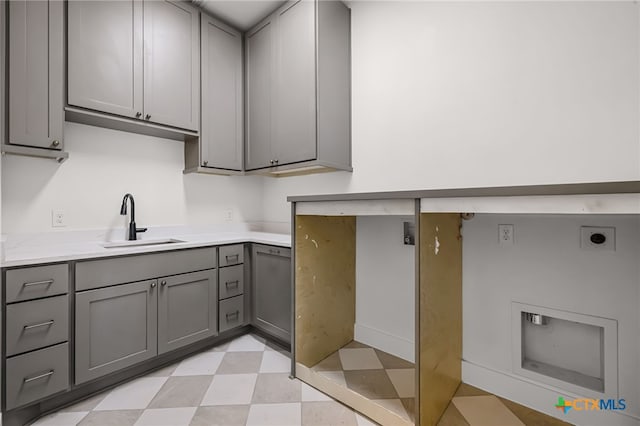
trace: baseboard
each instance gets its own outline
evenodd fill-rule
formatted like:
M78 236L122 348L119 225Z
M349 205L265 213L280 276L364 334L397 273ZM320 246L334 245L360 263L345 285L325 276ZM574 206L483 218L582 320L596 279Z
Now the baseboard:
M415 343L411 341L387 333L383 331L356 323L354 327L355 340L386 352L413 363L415 360Z
M466 383L559 419L580 426L606 425L611 426L640 426L640 419L626 415L619 411L600 410L596 411L584 410L579 411L572 409L565 414L555 407L560 395L568 400L582 397L549 387L540 385L530 381L525 378L520 378L466 361L462 361L462 381ZM634 402L627 400L627 405ZM624 398L624 394L619 397Z

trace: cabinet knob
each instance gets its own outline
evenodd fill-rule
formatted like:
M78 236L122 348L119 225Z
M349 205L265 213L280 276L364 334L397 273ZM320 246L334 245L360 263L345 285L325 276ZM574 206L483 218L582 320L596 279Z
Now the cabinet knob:
M146 120L149 120L151 117L150 113L149 115L148 113L145 117Z
M140 112L136 112L135 116L136 118L140 118L142 115L142 113Z
M206 166L208 165L208 161L203 161L203 165Z
M154 281L155 282L151 282L151 287L152 289L156 287L157 285L158 284Z
M52 146L57 147L61 144L60 143L58 140L54 140L52 143Z
M278 160L279 161L277 158L275 161L274 159L275 164L278 164Z
M161 282L161 286L166 286L167 282L164 280L162 281Z

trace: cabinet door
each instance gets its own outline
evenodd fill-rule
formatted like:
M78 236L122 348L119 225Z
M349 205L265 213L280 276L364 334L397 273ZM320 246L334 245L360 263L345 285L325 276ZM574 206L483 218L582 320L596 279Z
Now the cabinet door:
M287 342L291 342L292 302L291 296L292 290L290 249L258 245L253 245L252 262L252 277L253 281L252 290L253 299L252 320L253 325L274 336Z
M276 93L274 153L279 165L315 159L316 155L316 67L315 44L315 2L300 0L291 2L277 13L277 39L276 48L277 54Z
M143 110L142 63L142 0L123 0L119 1L68 1L68 104L123 116L140 118Z
M243 163L242 153L243 149L242 64L242 39L241 34L207 16L202 15L201 27L202 55L202 122L200 139L202 166L236 170L241 170Z
M272 20L267 20L246 35L246 52L247 116L247 141L245 166L247 170L269 167L275 158L272 154L271 144L272 140L272 93L273 83L272 79L274 62L273 53L273 44L272 40L274 28Z
M144 118L150 121L175 127L198 131L199 117L200 90L199 29L199 11L185 2L162 0L150 0L144 2Z
M158 352L161 354L186 345L217 334L217 290L216 269L180 275L159 279L160 285L160 292L158 302Z
M64 5L61 0L43 1L10 1L9 9L9 142L13 144L62 150L64 116L63 93L63 9Z
M2 42L0 45L0 144L6 144L6 124L5 120L6 116L5 112L6 98L5 88L6 84L5 75L5 68L6 58L5 53L6 43ZM6 34L6 2L0 2L0 34Z
M76 294L75 384L79 384L102 376L151 358L157 355L157 280L138 282L82 292Z

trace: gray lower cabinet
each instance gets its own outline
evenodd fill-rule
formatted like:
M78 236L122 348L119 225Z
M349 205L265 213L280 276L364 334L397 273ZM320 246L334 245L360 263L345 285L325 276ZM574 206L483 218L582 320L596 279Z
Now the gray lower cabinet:
M281 174L296 168L307 170L322 169L351 170L350 31L350 11L341 1L313 1L293 0L286 3L266 19L247 32L246 39L247 134L245 156L246 170L270 168L266 173Z
M61 150L63 146L64 104L64 66L63 62L64 4L62 0L38 1L10 1L8 18L9 34L8 53L9 107L8 116L9 144L56 150Z
M208 270L159 279L158 314L158 353L161 354L198 341L217 334L217 282L215 269Z
M253 301L251 322L253 326L285 342L291 342L292 305L291 250L286 248L254 244L252 250L252 293Z
M158 284L157 280L147 280L77 293L75 307L76 314L75 347L75 384L83 383L151 358L157 355L157 310Z

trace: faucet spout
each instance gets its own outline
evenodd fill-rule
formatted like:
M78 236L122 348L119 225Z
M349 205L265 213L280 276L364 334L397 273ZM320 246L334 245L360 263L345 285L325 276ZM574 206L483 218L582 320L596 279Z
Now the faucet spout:
M137 232L145 232L148 228L137 228L135 221L135 203L134 198L131 193L127 193L123 198L121 207L120 212L121 215L127 215L127 202L129 199L131 206L131 211L130 222L128 228L128 240L137 240Z

